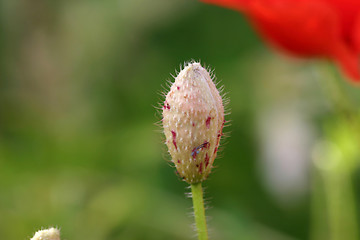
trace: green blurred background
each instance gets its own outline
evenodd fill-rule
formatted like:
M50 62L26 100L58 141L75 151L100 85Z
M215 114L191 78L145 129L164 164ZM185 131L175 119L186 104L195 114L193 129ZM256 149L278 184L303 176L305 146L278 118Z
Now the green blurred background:
M168 161L167 149L162 142L161 129L154 124L161 119L154 106L163 101L160 93L167 81L187 61L198 60L214 69L230 98L231 125L224 130L231 136L222 141L224 148L216 162L216 168L205 183L211 239L259 240L326 239L327 228L324 192L321 187L323 180L311 157L318 138L322 139L324 122L338 126L336 114L321 82L323 67L314 67L318 62L308 63L285 57L271 51L262 42L243 16L236 12L207 5L194 1L172 0L103 0L54 1L42 0L0 0L0 240L29 239L35 231L43 227L59 226L64 240L89 240L194 239L195 234L192 229L191 202L185 195L189 190L186 184L178 179ZM358 170L354 170L351 182L359 182ZM359 200L359 190L351 193Z

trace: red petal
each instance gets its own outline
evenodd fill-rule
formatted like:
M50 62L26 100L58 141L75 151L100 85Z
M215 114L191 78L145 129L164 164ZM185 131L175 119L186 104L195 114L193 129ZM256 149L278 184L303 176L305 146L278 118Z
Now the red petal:
M274 44L294 54L302 56L328 56L332 55L332 49L335 45L337 47L341 41L340 24L336 15L328 5L316 2L280 0L264 3L266 1L257 0L253 0L250 5L248 14L258 29L264 36L267 39Z
M351 35L351 42L353 47L356 52L356 53L360 54L360 12L354 22L354 24L353 29Z
M340 20L342 28L342 32L344 39L350 40L349 39L351 33L354 28L355 20L358 14L360 14L360 1L358 0L323 0L321 1L325 2L335 10Z
M358 55L360 52L360 0L201 0L204 2L215 4L244 12L263 36L266 39L274 45L295 55L309 57L327 57L334 60L340 65L344 72L356 82L360 82L360 68Z
M347 49L339 49L335 56L334 55L335 60L337 63L343 70L351 80L357 83L360 83L360 66L359 57L357 53L352 51L350 51Z

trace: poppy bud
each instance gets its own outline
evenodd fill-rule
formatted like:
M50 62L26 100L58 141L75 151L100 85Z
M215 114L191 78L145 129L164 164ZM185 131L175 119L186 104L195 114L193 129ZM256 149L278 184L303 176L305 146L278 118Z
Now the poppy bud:
M58 229L54 228L48 228L50 229L41 230L37 231L34 236L31 240L60 240L60 231Z
M163 108L163 126L167 146L178 173L187 183L192 184L204 181L211 171L217 152L224 124L224 111L223 102L218 90L212 80L209 73L198 63L194 62L189 64L179 73L166 96Z

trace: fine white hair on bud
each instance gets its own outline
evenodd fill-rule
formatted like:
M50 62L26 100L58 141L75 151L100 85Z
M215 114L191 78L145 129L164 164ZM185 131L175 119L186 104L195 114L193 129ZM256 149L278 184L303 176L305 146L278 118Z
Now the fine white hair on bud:
M59 229L55 228L48 228L50 229L41 230L37 231L31 240L60 240L60 233Z
M166 96L163 108L163 117L162 121L167 147L178 173L187 183L192 184L204 181L211 171L213 167L213 163L217 155L218 148L220 141L225 120L223 102L219 92L210 75L206 69L202 67L200 63L193 62L185 66L183 70L179 73Z

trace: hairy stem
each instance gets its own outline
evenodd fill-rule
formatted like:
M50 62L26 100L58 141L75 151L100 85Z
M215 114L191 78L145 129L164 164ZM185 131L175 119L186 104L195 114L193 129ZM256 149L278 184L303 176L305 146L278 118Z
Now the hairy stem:
M195 221L199 240L208 240L207 224L206 223L205 213L203 197L203 192L201 183L197 183L195 184L191 184L192 195L194 211Z

